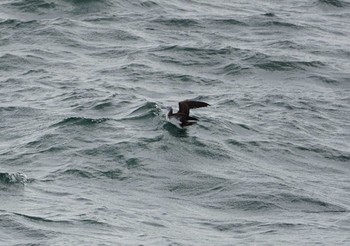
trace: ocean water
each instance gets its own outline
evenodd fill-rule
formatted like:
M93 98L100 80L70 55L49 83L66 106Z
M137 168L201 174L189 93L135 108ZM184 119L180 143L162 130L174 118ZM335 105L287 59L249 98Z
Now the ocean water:
M350 2L338 0L253 1L197 0L152 1L74 0L1 0L0 5L0 245L350 245ZM201 121L186 129L179 129L165 121L165 106L172 106L176 111L178 101L192 99L208 102L210 106L190 111Z

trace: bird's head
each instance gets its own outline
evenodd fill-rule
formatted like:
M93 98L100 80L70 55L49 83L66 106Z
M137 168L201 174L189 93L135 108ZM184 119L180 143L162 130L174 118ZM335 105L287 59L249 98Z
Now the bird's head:
M173 108L169 106L167 106L166 109L168 112L168 113L172 113L173 112Z

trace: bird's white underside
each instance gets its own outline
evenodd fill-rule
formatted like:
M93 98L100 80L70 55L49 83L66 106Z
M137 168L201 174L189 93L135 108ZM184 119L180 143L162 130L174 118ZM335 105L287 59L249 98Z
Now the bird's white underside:
M168 118L167 121L179 128L182 129L181 125L180 127L181 122L182 121L180 121L174 117L171 117L170 119L167 117Z
M166 120L170 123L181 129L183 129L183 127L181 127L181 122L176 116L170 117L168 115L169 111L166 115ZM187 121L190 122L195 122L197 121L191 120Z
M172 109L171 107L167 107L167 111L165 115L167 121L172 124L181 129L184 129L181 127L181 123L183 123L177 118L179 117L173 116L169 117L169 113L173 110ZM192 122L196 123L198 121L193 120L189 120L188 122Z
M169 110L166 114L166 120L170 123L174 125L179 128L183 128L180 126L181 123L182 122L175 117L170 117L168 116L169 112Z

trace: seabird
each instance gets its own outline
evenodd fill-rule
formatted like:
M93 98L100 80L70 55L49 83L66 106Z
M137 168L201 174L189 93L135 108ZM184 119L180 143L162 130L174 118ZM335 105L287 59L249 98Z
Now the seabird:
M207 103L199 101L185 100L178 103L179 105L179 110L177 113L173 113L173 111L172 107L167 107L168 112L166 115L166 119L178 127L181 128L195 124L198 119L194 117L189 116L189 113L190 109L211 106Z

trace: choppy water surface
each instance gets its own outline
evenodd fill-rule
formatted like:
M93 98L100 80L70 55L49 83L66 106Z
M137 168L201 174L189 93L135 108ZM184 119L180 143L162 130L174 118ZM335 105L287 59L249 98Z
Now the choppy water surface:
M335 0L293 1L153 1L7 0L0 2L0 245L284 245L350 245L350 214L350 2ZM164 106L177 107L177 102L185 99L196 99L211 103L210 107L192 111L201 122L185 130L180 130L165 121Z

